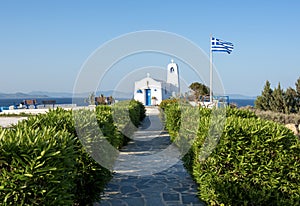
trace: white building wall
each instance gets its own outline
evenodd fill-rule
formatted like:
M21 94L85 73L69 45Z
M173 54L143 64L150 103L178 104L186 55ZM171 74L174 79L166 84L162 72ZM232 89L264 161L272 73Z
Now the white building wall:
M162 100L162 86L161 82L155 80L149 77L147 77L143 79L135 82L134 99L141 102L145 105L146 105L146 89L150 89L151 91L151 105L153 105L160 104L160 103ZM156 100L153 100L152 97L156 97ZM141 92L143 93L138 93Z
M145 99L144 94L145 96L144 92L142 93L137 93L135 90L134 99L136 100L144 104L145 104Z
M156 97L156 100L153 100L152 98L152 105L157 105L161 103L162 99L162 91L161 84L159 87L155 87L151 88L151 95L152 97Z

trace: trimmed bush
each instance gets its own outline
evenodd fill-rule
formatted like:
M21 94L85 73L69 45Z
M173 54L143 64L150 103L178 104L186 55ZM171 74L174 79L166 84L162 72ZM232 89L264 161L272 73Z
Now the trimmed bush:
M66 111L62 109L50 110L47 114L43 114L29 117L28 120L20 122L17 126L9 130L0 129L0 201L5 205L89 205L98 200L101 192L112 175L110 171L99 164L92 158L94 143L100 143L104 138L112 145L116 148L120 148L127 140L118 130L117 126L113 120L111 107L107 106L98 106L95 112L87 110L78 110L80 115L76 116L79 130L89 131L79 140L75 126L74 116L71 111ZM139 103L133 102L130 106L130 112L135 114L131 117L141 119L145 112ZM104 135L99 136L93 128L100 128ZM83 147L81 141L85 142L87 147Z
M116 123L114 123L112 108L109 106L100 105L96 107L96 118L99 126L103 134L106 138L109 143L116 148L120 148L127 143L129 139L121 134L118 130L118 127Z
M165 127L168 131L170 135L172 141L174 141L178 134L180 128L181 122L181 114L180 105L176 102L171 101L173 102L171 103L163 104L163 108L165 116ZM165 100L163 101L168 101L166 100Z
M13 130L0 130L0 184L0 202L4 205L72 205L75 196L72 190L75 186L74 179L75 162L76 152L74 148L75 141L72 135L65 130L57 131L53 128L37 128L33 129L23 121L22 126L18 125Z
M210 205L300 205L300 189L299 185L300 179L299 171L300 167L300 157L299 159L300 145L298 139L294 136L292 132L280 124L260 119L253 112L227 109L227 118L223 133L218 144L215 149L209 157L205 159L200 159L200 154L204 151L203 144L207 136L210 126L211 119L210 114L211 110L201 108L199 114L199 127L197 137L190 150L183 159L187 168L192 174L199 187L199 197ZM177 126L180 118L173 122L170 135L178 130ZM173 108L174 113L166 111L167 120L177 114L179 111ZM168 108L176 107L176 105Z
M132 100L128 101L123 101L116 104L112 106L112 111L114 120L117 126L119 131L127 137L130 138L137 129L140 123L145 117L145 112L146 112L145 108L143 104L135 100Z
M78 139L73 120L72 111L66 111L62 109L55 109L57 110L52 110L45 114L29 117L27 121L23 121L16 126L20 131L24 130L27 132L25 128L29 130L50 129L59 132L64 131L68 133L69 138L65 141L72 140L72 153L70 153L73 161L72 171L69 175L71 178L66 178L69 182L69 188L64 190L72 197L72 204L77 205L83 205L90 204L99 199L99 195L107 182L111 177L111 172L97 163L90 155L82 145L80 140ZM107 115L104 111L103 114L98 116L103 118L96 122L108 125L105 121ZM81 116L83 122L91 112L87 110L82 110L81 112L86 114ZM57 190L53 196L60 196L60 190ZM30 146L35 148L35 147L39 148L39 145L33 144ZM112 132L117 132L115 127L111 126L116 130ZM61 170L66 169L61 166ZM64 205L68 205L67 200ZM30 181L28 178L25 182ZM58 204L62 206L62 203ZM35 136L32 137L34 140Z
M131 116L130 116L132 121L133 121L135 126L137 126L141 123L139 122L142 121L145 117L146 110L144 106L141 102L135 100L131 100L130 103L129 111Z
M249 110L243 110L235 108L231 108L227 107L226 112L226 117L234 117L249 118L258 118L256 114L253 112Z
M162 100L159 106L160 108L164 110L171 105L172 105L178 102L178 100L176 99L165 99L167 100Z
M200 132L199 139L195 143L193 147L193 164L192 169L195 179L199 185L199 192L200 198L212 205L218 205L222 204L229 205L295 205L299 204L300 190L298 184L300 179L299 172L300 165L299 158L300 147L296 137L286 128L273 122L266 121L252 118L228 117L224 131L219 143L214 152L205 160L201 162L198 157L205 136L204 132ZM204 128L199 130L205 130Z

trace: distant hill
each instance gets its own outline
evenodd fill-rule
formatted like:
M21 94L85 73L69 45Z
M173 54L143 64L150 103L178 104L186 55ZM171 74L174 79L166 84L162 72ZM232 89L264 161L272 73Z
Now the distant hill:
M232 99L255 99L258 97L254 96L249 96L238 94L228 94L229 98Z
M0 93L0 99L9 99L7 98L11 99L24 98L24 99L27 98L47 98L48 96L44 94L36 95L29 94L25 93L18 92L16 93Z
M81 98L86 98L91 94L89 93L81 93L74 95L70 92L55 92L37 91L32 91L34 92L24 93L20 92L14 93L0 93L0 99L9 98L9 99L20 98L72 98L73 96ZM128 93L110 90L108 91L98 91L96 92L96 96L100 96L102 94L107 97L108 96L112 96L116 98L124 99L128 99L132 98L133 94L132 93Z
M72 93L64 92L54 92L38 91L35 91L27 93L34 96L39 95L46 95L48 97L62 98L66 98L74 96L73 95Z
M96 97L97 96L104 95L106 97L113 96L114 98L125 99L131 99L133 97L133 93L128 92L130 93L123 92L117 91L110 90L106 91L99 91L95 92ZM68 94L69 97L81 97L85 98L90 97L88 96L92 93L85 92L87 93L82 93L74 94L74 95L71 93ZM50 94L48 95L52 97ZM65 95L64 97L66 97Z

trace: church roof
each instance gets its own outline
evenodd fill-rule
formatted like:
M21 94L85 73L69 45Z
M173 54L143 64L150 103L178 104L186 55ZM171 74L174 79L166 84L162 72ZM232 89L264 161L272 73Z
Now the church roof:
M164 83L165 81L164 80L152 78L153 80ZM150 76L150 78L151 78L151 77Z

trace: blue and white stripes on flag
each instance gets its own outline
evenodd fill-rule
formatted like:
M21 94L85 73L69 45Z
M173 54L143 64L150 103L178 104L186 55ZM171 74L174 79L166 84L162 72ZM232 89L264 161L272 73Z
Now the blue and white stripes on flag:
M234 45L230 42L226 42L219 39L217 39L213 37L211 39L211 51L214 52L227 52L229 54L232 52L233 48Z

